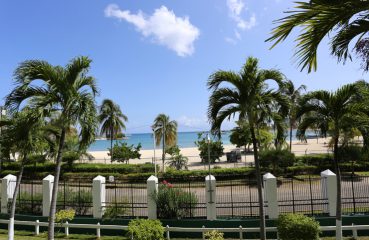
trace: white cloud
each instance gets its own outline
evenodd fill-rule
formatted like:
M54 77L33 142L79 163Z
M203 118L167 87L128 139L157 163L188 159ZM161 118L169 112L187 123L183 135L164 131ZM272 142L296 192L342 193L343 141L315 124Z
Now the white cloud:
M229 43L234 45L238 43L237 42L235 39L229 37L225 37L225 41Z
M203 129L201 130L208 128L209 125L205 116L201 118L197 117L194 117L182 116L177 119L178 125L183 127L192 128L195 130L199 129Z
M245 5L244 0L227 0L227 5L229 12L230 17L235 21L238 28L242 30L248 30L252 28L256 25L256 18L255 14L252 14L248 20L244 19L241 15L242 15L242 11L245 9Z
M163 6L155 10L153 14L148 16L141 11L138 11L137 14L132 13L128 10L122 10L115 4L109 4L105 10L105 16L127 21L135 26L137 31L141 33L144 37L152 39L156 43L164 46L176 52L179 56L183 57L192 55L195 51L194 44L195 40L200 36L200 31L197 27L191 24L188 16L183 17L177 17L174 12Z

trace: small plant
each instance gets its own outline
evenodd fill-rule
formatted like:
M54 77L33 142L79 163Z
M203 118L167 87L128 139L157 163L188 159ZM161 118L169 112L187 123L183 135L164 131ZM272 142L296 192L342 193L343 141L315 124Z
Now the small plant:
M141 155L139 152L140 152L141 148L141 144L139 143L136 147L133 145L129 145L125 142L123 142L119 144L117 142L113 147L113 151L112 162L116 161L119 162L123 162L128 163L130 159L140 159ZM107 149L110 151L108 152L111 152L111 149ZM110 155L110 153L108 153L109 157Z
M179 188L175 188L174 185L164 180L163 182L159 187L158 193L154 197L157 204L158 212L158 217L164 219L172 219L177 218L189 217L193 216L193 212L198 202L198 200L195 194L191 192L186 192Z
M272 174L276 174L279 172L284 171L284 172L288 169L286 168L293 166L293 165L295 161L295 155L288 150L278 149L274 149L270 150L267 150L261 151L259 156L260 158L260 166L266 170L270 170L274 173Z
M207 232L204 234L205 238L205 239L212 240L224 240L224 233L214 230L212 231Z
M319 222L313 219L308 217L301 214L285 214L279 216L277 223L277 228L280 240L319 240L320 228Z
M134 219L136 220L131 220L128 225L128 231L129 237L134 240L164 240L164 228L159 220L139 219Z
M119 206L117 206L114 204L109 206L105 208L105 213L104 211L103 219L111 219L113 220L117 218L125 215L130 214L131 210L129 207L128 202L125 200L122 204L120 201Z
M55 222L58 223L62 224L68 221L72 221L74 219L75 215L75 211L73 209L69 209L67 210L60 210L56 213L55 218Z
M209 144L208 141L205 137L204 133L199 133L198 136L198 140L194 142L198 148L200 155L201 161L207 163L209 158L209 149L207 148L210 148L210 160L213 164L216 160L219 160L224 154L224 148L221 141L220 140L212 141Z

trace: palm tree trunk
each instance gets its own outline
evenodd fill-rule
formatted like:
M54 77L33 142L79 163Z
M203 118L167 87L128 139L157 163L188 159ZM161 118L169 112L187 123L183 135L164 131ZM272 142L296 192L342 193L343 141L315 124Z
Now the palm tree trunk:
M341 175L338 161L337 156L338 158L338 132L334 138L334 162L336 175L337 181L337 192L336 215L336 238L337 240L341 240L342 238L342 220L341 201Z
M14 220L15 216L16 200L19 190L22 177L24 169L24 162L26 159L26 155L23 159L20 170L18 174L15 189L13 195L9 219L8 232L8 240L13 240L14 238Z
M165 129L163 125L163 130L162 139L163 137L162 141L163 145L162 143L163 147L162 145L163 150L162 155L162 169L164 173L165 171L165 132L164 128Z
M55 174L51 201L49 217L48 232L48 240L54 240L55 217L56 211L56 206L58 190L59 181L60 173L62 162L62 157L63 149L65 141L66 129L62 127L61 137L59 141L59 146L57 155L56 160Z
M111 124L110 129L110 143L111 147L110 150L111 148L110 152L111 158L111 162L113 162L113 127Z
M258 142L255 135L255 131L254 126L253 126L250 121L251 126L250 127L251 135L253 143L254 157L256 173L257 186L258 192L259 207L260 225L260 238L261 240L265 240L266 238L266 230L264 210L264 201L262 189L261 175L259 159L258 158Z
M290 144L289 145L290 151L291 153L292 149L292 129L293 131L292 127L292 123L290 118L290 131L289 136L290 140L289 138L290 142L289 140Z

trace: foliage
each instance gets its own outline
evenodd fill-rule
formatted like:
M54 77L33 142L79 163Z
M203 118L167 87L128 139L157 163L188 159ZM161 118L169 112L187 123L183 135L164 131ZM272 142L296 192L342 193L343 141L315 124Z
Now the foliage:
M58 223L65 223L67 221L72 221L74 218L76 213L75 210L71 209L67 209L69 210L60 210L56 213L55 218L55 222Z
M224 240L224 233L219 232L219 231L214 230L212 231L206 232L204 235L205 239L212 240Z
M158 210L158 217L162 219L168 219L188 217L193 217L193 210L196 206L198 202L197 196L191 192L187 192L180 188L175 188L173 184L163 181L163 183L159 185L159 189L155 196L153 196L156 202Z
M349 47L351 42L354 47L361 58L363 58L363 69L367 71L369 66L367 60L367 53L366 49L368 42L366 36L369 29L367 22L369 15L368 11L369 3L365 1L348 0L346 1L312 0L314 1L304 1L296 2L294 9L285 12L289 15L275 21L278 26L273 29L271 37L266 40L274 42L273 47L284 40L289 36L293 29L301 27L302 31L296 36L297 48L295 55L297 58L302 70L307 68L309 72L317 69L317 51L320 43L328 36L331 50L331 54L338 58L338 60L344 62L351 57Z
M288 167L293 166L293 165L295 161L295 155L288 150L277 149L274 149L270 150L265 150L260 152L260 166L267 170L272 170L273 174L278 174L276 173L282 171L286 172L287 168Z
M238 126L231 130L230 138L230 142L238 147L246 146L252 144L252 141L250 129L249 125L247 121L237 121L237 124Z
M319 240L320 229L319 222L313 219L308 217L301 214L285 214L279 216L277 223L277 227L279 238L282 240Z
M80 188L73 189L72 187L66 186L64 190L59 192L57 200L57 201L62 203L65 201L68 205L72 206L75 211L76 216L77 215L86 215L91 206L92 200L92 194L90 190L78 189Z
M209 142L206 138L204 133L199 133L198 135L198 139L195 143L199 150L200 154L199 154L202 161L203 162L207 163L209 158L209 147L210 149L210 160L213 164L215 161L220 159L220 157L224 155L224 148L221 141L220 140L212 141Z
M72 167L73 163L80 158L80 154L77 152L65 152L62 157L62 161L68 163L66 164L70 167Z
M164 240L164 228L159 220L139 219L134 219L136 220L131 220L128 225L128 234L130 238L131 236L133 240Z
M177 144L166 149L166 153L170 154L172 156L168 159L170 160L166 163L170 166L168 167L174 168L177 170L188 169L187 165L188 161L188 158L184 156L180 153L180 150Z
M180 154L180 147L179 149L178 145L173 145L165 148L167 149L165 150L166 154L172 155L176 155Z
M105 134L106 136L112 140L118 137L118 133L121 138L124 136L122 132L126 127L124 123L126 121L128 121L128 117L122 113L122 112L118 104L114 103L112 100L108 99L104 99L100 107L99 111L100 113L98 117L100 124L102 124L101 129L101 135Z
M106 207L104 212L103 219L111 219L113 220L118 218L119 217L129 214L129 208L128 201L125 199L124 201L120 201L119 203L119 207L114 204L107 207Z
M133 145L133 144L129 146L126 142L123 142L119 143L115 143L113 147L113 151L112 161L123 162L124 162L128 163L130 159L140 159L141 155L139 152L141 148L141 144L140 143L136 146ZM111 149L108 150L111 151Z

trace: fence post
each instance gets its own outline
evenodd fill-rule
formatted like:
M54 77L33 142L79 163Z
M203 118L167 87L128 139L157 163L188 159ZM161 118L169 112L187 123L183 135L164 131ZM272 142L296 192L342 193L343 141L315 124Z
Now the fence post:
M93 207L93 217L95 218L99 218L99 219L103 217L105 211L106 193L105 182L106 184L106 178L102 176L99 175L93 179L92 189Z
M169 225L167 225L166 228L166 234L167 240L170 240L170 234Z
M269 218L273 219L278 218L279 212L278 208L277 193L277 180L275 176L270 173L267 173L263 175L264 185L264 189L265 201L267 202L267 206L266 211Z
M148 214L148 218L151 219L157 219L157 207L156 202L154 198L158 191L158 178L152 175L147 179L147 200Z
M42 190L43 194L42 201L42 216L49 216L50 207L51 203L52 193L54 181L54 177L53 175L49 175L42 179Z
M100 239L101 235L100 227L100 223L98 221L97 226L97 238Z
M239 227L239 234L240 240L243 240L243 229L241 225Z
M35 229L35 234L36 236L39 235L39 220L36 220Z
M337 198L336 200L337 192L337 181L336 174L331 171L328 169L322 172L321 173L321 186L323 199L328 199L328 206L324 205L323 212L325 213L329 213L329 216L336 216L336 210Z
M11 174L7 174L2 180L1 185L1 213L3 213L7 214L8 212L8 204L9 200L13 198L17 177Z
M202 229L202 239L205 240L205 229L204 231L205 227L203 224Z
M205 177L206 195L207 216L207 220L216 220L217 216L216 211L216 179L213 175L209 175Z
M69 225L68 221L66 221L65 226L65 235L68 236L69 236L69 230L68 223Z

